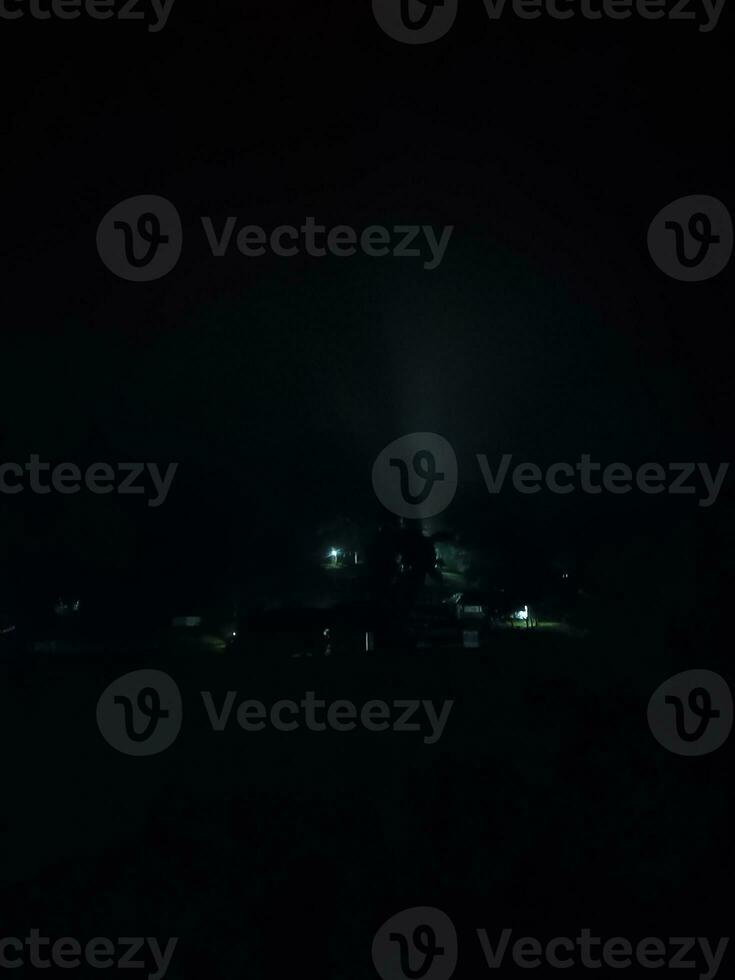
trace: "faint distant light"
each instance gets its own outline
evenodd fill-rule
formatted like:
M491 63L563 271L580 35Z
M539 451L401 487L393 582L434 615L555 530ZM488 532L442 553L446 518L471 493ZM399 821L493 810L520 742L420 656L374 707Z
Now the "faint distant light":
M184 616L182 617L173 617L171 625L175 628L192 628L200 626L202 621L201 617L197 616Z

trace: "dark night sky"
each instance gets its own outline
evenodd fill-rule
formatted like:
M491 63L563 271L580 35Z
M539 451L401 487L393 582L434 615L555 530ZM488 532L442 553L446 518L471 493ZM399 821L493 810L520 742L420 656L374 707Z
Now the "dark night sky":
M487 976L476 929L528 962L527 937L574 937L589 926L620 966L620 942L663 943L669 961L691 937L728 936L733 912L719 897L732 889L732 745L689 759L650 722L653 690L685 693L671 674L692 669L687 729L712 721L703 706L713 670L731 676L735 567L735 480L706 511L691 497L486 494L473 456L551 462L728 461L732 458L734 263L714 280L693 285L666 278L648 255L646 230L667 203L695 193L719 197L733 213L732 0L712 34L686 23L488 20L481 0L459 0L459 21L444 40L419 48L395 43L375 25L369 0L177 0L165 30L151 35L141 23L0 21L2 306L0 461L150 461L181 464L166 504L152 511L139 496L0 495L0 631L11 614L16 631L0 635L3 740L2 877L7 895L0 936L70 937L130 953L126 936L182 937L167 977L322 977L372 978L371 940L388 916L419 905L446 911L459 934L459 978ZM547 630L499 630L495 614L484 622L410 614L411 574L392 577L395 548L382 565L318 572L319 531L342 515L373 531L382 517L371 483L372 462L388 443L415 430L442 433L459 456L460 490L435 526L455 532L490 584L507 590L495 607L540 609ZM413 259L211 257L199 216L274 226L316 217L321 224L456 226L444 263L432 272ZM160 194L178 207L185 228L182 260L167 277L141 285L115 278L96 253L98 223L123 198ZM245 733L237 722L256 697L274 711L314 694L331 708L389 704L393 731L317 731ZM131 693L143 666L136 730L153 727L151 758L132 758L101 721L113 691ZM396 723L411 698L453 708L444 741L433 745ZM379 601L342 614L249 616L256 608L354 597L367 580ZM164 753L157 724L169 715L171 687L183 696L182 736ZM225 732L202 710L210 693L217 713L235 697ZM54 600L81 596L81 616L55 617ZM202 630L168 629L174 617L203 613ZM729 715L719 682L712 694L722 733ZM224 625L231 655L201 634ZM69 965L69 937L53 948Z
M690 24L487 21L481 2L461 4L458 24L443 41L419 49L397 44L380 33L367 3L241 5L177 1L165 31L149 35L140 24L7 22L0 25L3 90L4 383L0 389L4 457L24 459L30 451L58 459L107 448L109 456L180 461L190 467L166 520L182 521L193 505L215 536L232 524L289 525L370 503L370 465L383 445L410 430L440 431L455 445L461 464L478 452L552 462L590 453L603 461L692 458L728 459L732 411L732 267L709 283L689 285L668 280L648 258L645 235L651 218L671 199L695 193L713 194L732 206L731 113L724 107L732 73L727 11L717 31L702 35ZM211 257L198 220L202 214L273 226L314 216L323 224L452 224L457 227L442 267L429 273L415 260ZM184 220L185 252L176 270L159 282L137 285L115 279L95 254L95 232L102 215L122 197L158 193L174 201Z

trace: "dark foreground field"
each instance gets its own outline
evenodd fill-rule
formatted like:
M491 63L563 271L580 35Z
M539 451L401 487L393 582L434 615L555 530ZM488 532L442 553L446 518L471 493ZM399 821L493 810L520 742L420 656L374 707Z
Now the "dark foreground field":
M459 977L478 977L487 970L474 930L485 927L493 938L508 926L516 936L577 936L585 926L601 936L728 936L733 864L728 779L732 758L729 746L701 759L680 758L661 748L648 731L645 707L655 686L690 662L674 662L632 635L621 651L621 638L575 640L559 635L517 631L499 636L493 650L282 661L229 655L104 663L70 658L3 663L1 718L4 728L2 898L4 936L23 936L34 926L50 937L140 936L181 937L167 975L233 979L317 975L324 978L374 978L370 942L382 922L406 907L429 905L448 912L459 932ZM220 705L229 690L269 705L281 699L301 700L309 690L327 701L422 699L455 702L442 737L432 745L418 732L244 732L233 715L224 732L212 731L200 692L204 690ZM129 758L107 745L96 725L97 698L115 677L145 666L169 672L183 693L183 727L173 746L151 758ZM508 964L498 975L519 975L519 968ZM697 665L723 669L716 657Z

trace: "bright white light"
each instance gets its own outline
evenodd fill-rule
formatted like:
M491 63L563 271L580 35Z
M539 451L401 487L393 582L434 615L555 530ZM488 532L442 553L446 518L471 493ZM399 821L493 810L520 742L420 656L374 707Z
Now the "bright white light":
M332 548L329 553L329 557L336 560L339 557L340 553L340 549Z
M237 631L233 631L232 630L231 635L233 638L237 636Z
M524 621L528 619L528 607L526 604L522 609L518 611L514 614L514 618L518 620Z

